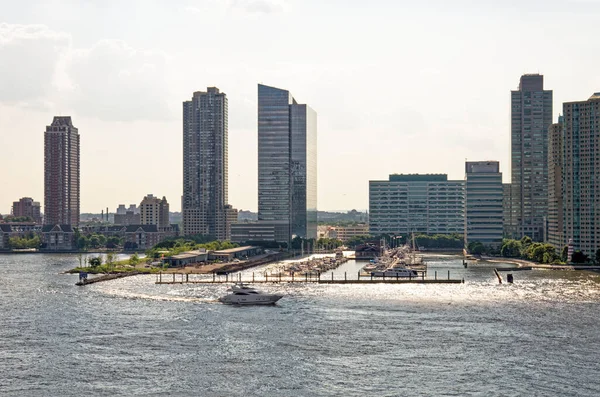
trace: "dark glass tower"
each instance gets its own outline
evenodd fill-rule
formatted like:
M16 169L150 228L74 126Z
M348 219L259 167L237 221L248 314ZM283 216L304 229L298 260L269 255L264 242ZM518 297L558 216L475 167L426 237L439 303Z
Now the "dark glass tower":
M316 238L317 232L317 179L316 149L317 115L308 105L298 104L288 91L259 84L258 91L258 221L272 223L278 228L286 229L289 240L296 236L307 238Z

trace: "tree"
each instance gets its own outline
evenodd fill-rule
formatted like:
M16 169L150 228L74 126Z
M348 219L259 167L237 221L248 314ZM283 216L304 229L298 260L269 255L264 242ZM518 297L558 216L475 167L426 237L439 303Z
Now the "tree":
M133 267L134 267L138 264L140 260L138 255L135 252L129 259L129 264Z
M600 249L598 249L595 254L595 263L598 264L600 263Z
M581 264L589 262L589 257L585 254L582 252L578 250L573 253L571 261L573 263Z
M476 255L480 255L484 253L485 253L486 249L484 245L480 242L478 241L474 241L468 244L468 248L469 252Z
M96 268L102 265L102 258L100 257L92 257L94 258L89 258L88 263L89 261L89 265L93 268Z
M100 244L99 236L94 234L89 239L89 246L92 248L97 248L101 245Z
M528 236L523 236L520 241L523 246L527 246L531 244L533 242L531 238Z
M568 246L564 246L564 247L561 253L561 259L563 262L567 262L569 258L568 257Z
M508 240L504 240L504 244L502 245L501 252L501 256L506 257L519 257L521 254L521 242L518 240L506 239Z
M114 266L115 257L116 257L114 253L112 252L108 252L106 255L106 264L107 264L109 269L112 270L113 266Z
M9 238L9 246L14 249L18 249L39 248L41 245L41 241L38 235L29 234L24 236L14 236Z
M354 248L359 245L365 244L367 242L375 240L376 239L372 236L364 235L366 236L356 236L351 238L345 242L345 245L349 247Z
M118 247L120 244L121 240L119 237L115 236L112 236L107 238L105 246L108 248L112 249Z

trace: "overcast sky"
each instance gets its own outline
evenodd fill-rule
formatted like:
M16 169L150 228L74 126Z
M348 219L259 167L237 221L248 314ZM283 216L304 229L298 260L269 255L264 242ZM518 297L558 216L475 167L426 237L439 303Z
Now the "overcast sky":
M146 193L167 197L172 210L179 210L182 191L182 101L190 99L193 92L215 85L229 96L229 202L238 209L257 210L257 82L289 90L300 103L307 103L318 113L318 207L323 210L368 209L368 180L386 179L389 173L447 173L452 180L464 178L464 160L500 160L505 182L510 182L510 90L516 90L521 73L543 73L546 89L554 90L554 118L561 112L562 102L587 99L594 91L600 91L600 42L597 35L600 0L440 0L422 1L346 0L48 1L0 1L0 213L10 213L11 202L28 195L43 204L43 131L55 115L70 115L81 136L81 212L114 211L118 204L139 203Z

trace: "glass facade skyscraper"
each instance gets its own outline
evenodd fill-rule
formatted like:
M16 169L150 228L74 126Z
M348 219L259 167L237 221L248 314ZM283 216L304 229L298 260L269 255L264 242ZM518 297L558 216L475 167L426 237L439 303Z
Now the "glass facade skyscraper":
M289 91L258 84L258 222L268 222L284 230L291 240L295 236L306 238L317 238L317 179L316 147L317 127L317 115L308 105L298 104Z
M547 163L548 147L548 128L552 123L552 106L553 94L551 90L543 90L543 76L538 74L522 75L520 80L519 89L511 92L511 181L514 191L512 206L514 216L512 220L513 224L505 229L512 230L517 234L509 237L520 238L528 235L535 241L542 241L545 237L545 221L548 211L548 167Z

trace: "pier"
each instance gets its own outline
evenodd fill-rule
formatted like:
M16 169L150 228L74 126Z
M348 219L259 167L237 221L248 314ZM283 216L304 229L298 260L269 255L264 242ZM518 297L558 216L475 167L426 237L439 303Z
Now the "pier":
M298 277L293 276L282 276L281 272L277 276L272 276L262 273L258 276L252 273L252 278L242 279L241 273L233 274L221 274L213 273L212 278L202 277L193 277L197 275L186 273L171 273L167 274L157 273L155 284L229 284L234 283L257 284L306 284L310 283L319 284L460 284L464 283L464 279L451 279L449 270L446 278L437 278L437 271L434 278L425 278L425 271L416 277L373 277L358 273L358 278L348 278L345 272L343 278L335 278L333 271L329 274L317 274L315 275L306 273Z

